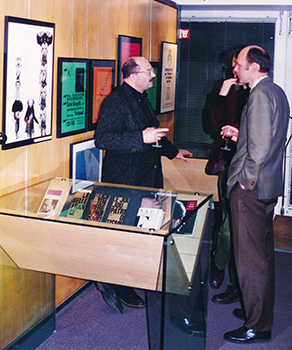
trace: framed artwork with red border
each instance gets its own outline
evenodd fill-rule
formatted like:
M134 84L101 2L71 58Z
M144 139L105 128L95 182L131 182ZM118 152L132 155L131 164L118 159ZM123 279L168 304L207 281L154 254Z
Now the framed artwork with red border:
M104 98L113 90L115 82L115 60L97 60L93 59L89 61L89 94L88 117L88 130L95 130L98 117L99 108Z
M123 35L119 35L118 38L118 77L117 82L118 80L118 85L121 85L123 81L121 69L123 64L129 57L136 56L142 56L142 38L127 36Z

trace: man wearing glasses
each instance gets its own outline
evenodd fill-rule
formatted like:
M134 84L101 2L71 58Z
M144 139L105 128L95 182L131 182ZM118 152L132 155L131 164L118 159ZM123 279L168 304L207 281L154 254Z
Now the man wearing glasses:
M124 81L122 85L118 87L103 100L99 113L95 138L95 144L97 148L105 150L105 156L103 161L102 180L104 182L146 187L163 188L163 182L161 156L166 156L170 159L176 158L188 161L187 157L192 157L191 151L179 150L165 137L168 128L159 128L159 123L153 110L148 100L146 90L152 87L155 76L154 70L148 60L143 57L131 57L123 64L122 71ZM145 303L135 292L133 288L107 285L99 282L98 287L102 293L104 299L110 307L122 312L123 308L121 302L128 306L135 307L144 307Z

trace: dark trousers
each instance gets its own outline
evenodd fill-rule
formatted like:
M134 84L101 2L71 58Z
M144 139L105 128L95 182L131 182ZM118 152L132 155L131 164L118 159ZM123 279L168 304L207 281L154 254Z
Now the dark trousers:
M234 250L237 272L242 295L246 318L245 327L260 331L271 331L272 327L275 291L274 241L273 226L273 212L277 199L262 201L258 199L258 193L257 188L251 191L246 189L242 190L238 182L230 193L230 200L233 232Z
M216 265L219 270L224 270L229 266L229 276L231 284L236 284L236 272L234 260L232 242L231 231L230 205L229 200L226 196L227 180L228 177L229 161L227 161L223 158L218 181L218 187L219 197L221 205L222 211L222 222L218 231L218 236L214 260Z

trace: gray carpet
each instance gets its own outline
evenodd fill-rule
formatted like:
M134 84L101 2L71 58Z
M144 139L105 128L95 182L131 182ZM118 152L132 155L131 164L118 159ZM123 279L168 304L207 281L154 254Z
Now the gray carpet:
M93 284L57 313L56 333L40 345L37 350L142 350L148 349L145 309L136 309L125 307L122 315L111 310L104 302L100 294ZM218 305L211 302L211 297L219 292L224 291L228 283L228 276L226 276L223 286L215 291L210 289L209 298L207 339L207 350L238 350L242 349L255 350L292 350L292 254L287 252L276 252L276 296L274 326L271 341L263 344L238 345L226 342L223 338L224 332L232 330L241 326L243 322L232 316L232 310L239 306L239 302L229 305ZM143 291L137 292L143 297ZM183 346L176 350L184 350Z
M219 305L212 302L211 299L213 295L223 292L228 284L228 276L226 276L223 284L219 290L215 290L209 289L208 329L207 332L207 350L238 350L242 349L255 350L292 350L292 260L292 252L281 252L277 251L275 255L276 267L276 293L274 315L274 322L272 334L272 340L266 343L260 344L236 344L228 342L223 339L223 334L228 331L241 327L244 322L235 318L232 314L233 308L240 308L240 303L238 302L228 305Z

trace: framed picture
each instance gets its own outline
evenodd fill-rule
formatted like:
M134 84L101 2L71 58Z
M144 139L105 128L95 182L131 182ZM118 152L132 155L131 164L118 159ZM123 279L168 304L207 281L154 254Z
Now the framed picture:
M101 103L106 96L112 91L115 83L115 60L89 60L89 94L88 119L88 130L95 130L98 117L98 114Z
M118 85L121 85L123 81L121 69L123 64L129 57L136 56L141 56L142 54L142 38L119 35L118 38Z
M153 86L149 89L147 90L148 98L149 101L152 107L157 114L159 113L159 96L158 91L160 91L161 80L160 71L160 62L150 62L151 66L154 68L154 72L156 76L154 80L153 81Z
M177 44L174 43L162 42L161 49L161 84L160 107L160 113L164 113L172 111L175 109L175 101L176 83L177 61Z
M4 61L3 109L3 116L2 131L7 138L6 142L2 144L2 149L8 149L52 139L52 107L53 85L54 47L54 36L55 24L7 16L6 15L5 20Z
M82 188L82 182L78 188L78 182L76 185L76 180L80 180L97 182L101 182L101 173L103 157L103 151L96 148L94 143L94 139L90 139L76 143L70 145L70 177L73 181L74 192L78 189Z
M60 138L77 134L87 131L87 102L88 80L88 59L70 58L58 58L58 75L57 98L57 137Z

